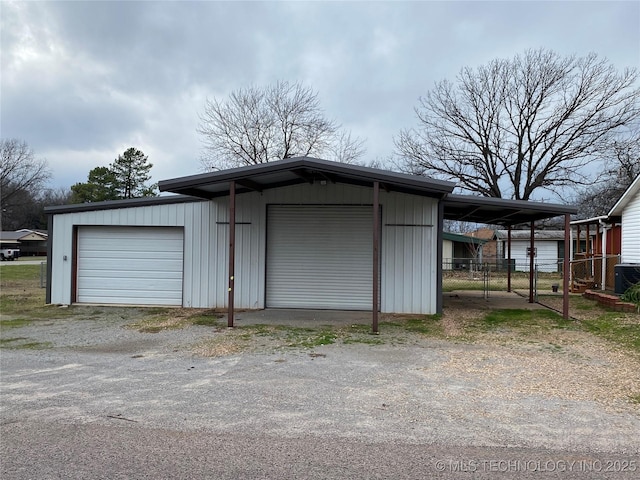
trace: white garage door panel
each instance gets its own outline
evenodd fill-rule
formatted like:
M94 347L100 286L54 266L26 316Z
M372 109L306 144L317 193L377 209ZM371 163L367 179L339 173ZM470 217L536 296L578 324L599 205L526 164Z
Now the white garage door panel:
M277 206L268 207L267 306L277 308L362 309L370 309L372 298L372 217L370 207L350 206Z
M80 227L78 235L78 303L91 303L151 305L182 305L183 272L183 230L178 228L144 227Z

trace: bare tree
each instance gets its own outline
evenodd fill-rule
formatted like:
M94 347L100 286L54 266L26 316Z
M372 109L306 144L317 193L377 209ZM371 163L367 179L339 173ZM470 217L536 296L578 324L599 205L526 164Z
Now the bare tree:
M640 174L640 126L637 126L629 131L628 135L616 139L610 144L604 165L606 167L601 181L580 189L576 193L572 202L579 206L578 216L582 218L589 218L607 214L617 201L631 184Z
M51 176L46 160L36 158L33 151L26 142L18 139L1 139L0 144L0 197L1 213L0 226L4 228L19 224L21 220L19 211L26 198L30 199L39 197L42 189Z
M207 100L197 131L202 135L206 153L201 162L206 169L216 169L264 163L297 156L324 156L330 159L351 163L355 162L364 152L362 140L352 138L350 134L340 130L339 125L325 117L319 105L317 93L308 87L283 81L264 88L252 87L236 90L225 100Z
M589 182L584 167L601 157L619 128L637 118L640 111L640 90L635 84L639 73L634 69L626 69L620 74L606 61L593 54L583 57L562 57L552 51L540 49L528 51L509 60L495 60L476 69L463 68L455 84L446 80L436 83L434 89L421 98L415 110L419 120L419 128L402 131L395 141L398 152L403 158L406 171L459 181L463 189L491 197L501 197L528 200L537 189L554 191L567 186Z

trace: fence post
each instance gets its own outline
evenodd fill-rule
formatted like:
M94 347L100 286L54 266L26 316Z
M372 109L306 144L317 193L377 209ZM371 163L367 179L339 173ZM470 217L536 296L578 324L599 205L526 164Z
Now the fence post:
M46 286L46 262L41 262L40 265L40 288L45 288Z

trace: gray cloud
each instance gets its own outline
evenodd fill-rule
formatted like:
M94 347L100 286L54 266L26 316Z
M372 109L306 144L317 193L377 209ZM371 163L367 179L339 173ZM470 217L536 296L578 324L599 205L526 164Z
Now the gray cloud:
M230 91L251 84L265 84L279 80L302 81L316 89L327 114L367 140L368 158L385 157L393 152L393 136L415 122L413 108L437 79L454 78L463 66L477 66L497 57L510 57L528 48L548 47L564 54L583 55L592 51L610 59L618 68L640 65L640 5L636 2L226 2L26 2L2 4L2 103L0 114L3 137L19 137L30 143L38 154L49 159L57 187L83 181L91 167L108 164L129 145L143 149L154 164L154 181L199 172L200 142L195 130L205 97L227 96Z

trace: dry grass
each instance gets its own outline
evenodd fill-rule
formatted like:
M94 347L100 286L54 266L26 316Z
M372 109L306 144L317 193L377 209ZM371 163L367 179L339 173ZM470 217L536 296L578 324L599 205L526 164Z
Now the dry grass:
M221 315L214 310L206 309L170 308L157 308L155 314L151 311L152 314L126 326L129 328L135 329L142 333L156 333L166 330L182 329L192 325L196 325L217 326Z

